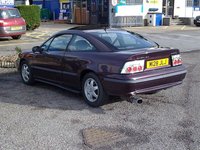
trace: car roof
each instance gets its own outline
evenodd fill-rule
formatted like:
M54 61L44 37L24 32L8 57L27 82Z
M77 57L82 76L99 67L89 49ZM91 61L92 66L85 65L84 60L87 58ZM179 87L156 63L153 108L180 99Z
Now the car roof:
M88 25L86 26L79 26L68 29L68 30L79 31L87 32L99 30L97 31L107 31L105 30L114 31L125 31L123 29L119 28L112 28L107 25Z
M109 31L127 31L119 28L116 28L105 27L93 26L78 26L76 27L71 28L69 29L60 31L55 34L55 35L59 34L70 33L74 34L72 33L78 34L91 33L89 32L102 31L104 32Z
M68 29L71 30L88 30L101 29L109 28L109 26L107 25L87 25L85 26L78 26Z

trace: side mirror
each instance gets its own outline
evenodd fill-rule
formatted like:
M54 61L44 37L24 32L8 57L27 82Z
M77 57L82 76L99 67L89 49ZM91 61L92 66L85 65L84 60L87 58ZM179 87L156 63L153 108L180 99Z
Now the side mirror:
M41 53L42 52L42 48L40 46L36 46L32 48L33 53L37 52Z

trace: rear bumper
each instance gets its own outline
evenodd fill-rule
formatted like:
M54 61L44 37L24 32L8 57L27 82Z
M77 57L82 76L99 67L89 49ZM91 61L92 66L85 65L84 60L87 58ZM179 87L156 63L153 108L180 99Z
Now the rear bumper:
M173 67L166 70L166 69L162 71L162 69L158 71L159 70L152 71L152 73L148 75L146 74L138 76L133 77L128 79L118 79L108 78L104 78L103 84L105 89L109 95L124 96L130 96L134 94L145 93L151 92L159 90L166 89L170 87L175 86L182 83L182 81L185 77L187 72L185 68L186 67L180 66L175 69Z
M4 37L11 36L21 35L26 33L26 26L23 26L21 30L15 30L13 31L9 28L11 27L0 27L0 37Z

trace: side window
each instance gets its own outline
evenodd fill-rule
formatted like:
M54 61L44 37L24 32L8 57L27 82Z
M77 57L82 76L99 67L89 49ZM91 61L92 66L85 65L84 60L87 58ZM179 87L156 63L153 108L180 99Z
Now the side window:
M49 47L48 46L48 51L65 51L67 47L68 43L69 43L72 36L73 35L62 35L55 37L52 41Z
M47 51L52 40L52 38L50 39L44 43L41 47L44 51Z
M69 50L72 51L95 51L96 49L88 40L80 36L74 36L71 42L68 47Z

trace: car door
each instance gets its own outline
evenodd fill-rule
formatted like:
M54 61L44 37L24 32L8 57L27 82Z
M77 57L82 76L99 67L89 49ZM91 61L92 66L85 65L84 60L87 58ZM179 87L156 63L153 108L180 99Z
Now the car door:
M62 82L62 69L63 71L62 65L62 61L68 44L71 39L72 35L64 34L62 34L50 39L51 40L49 40L41 46L42 52L40 53L36 53L34 57L34 61L32 65L34 70L34 74L36 77L37 78L55 83L61 84Z
M74 35L70 43L69 44L63 60L63 80L64 85L73 89L80 90L80 74L82 70L86 67L87 67L87 64L90 63L89 56L91 53L96 51L96 49L88 40L83 37L78 35Z

